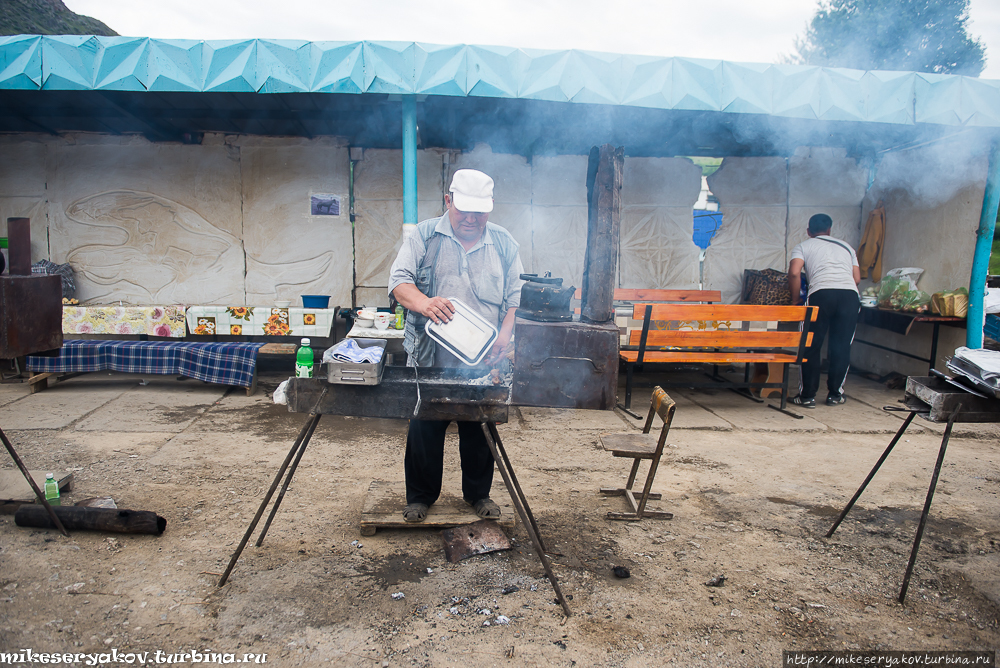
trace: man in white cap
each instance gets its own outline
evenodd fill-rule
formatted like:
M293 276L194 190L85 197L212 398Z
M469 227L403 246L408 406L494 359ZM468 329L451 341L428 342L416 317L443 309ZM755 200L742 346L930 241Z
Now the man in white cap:
M408 366L462 367L460 360L425 335L424 326L428 319L436 323L448 322L456 311L449 298L457 298L498 327L499 335L485 361L489 367L504 354L513 332L515 309L519 306L522 268L517 243L505 229L487 221L493 206L493 179L479 170L463 169L454 173L449 195L445 195L446 212L442 216L420 222L405 238L390 271L389 291L408 312L403 336ZM404 464L407 502L403 515L406 522L422 522L441 492L445 436L450 420L410 420ZM501 509L489 497L493 479L494 462L479 422L458 423L463 497L482 518L497 519Z

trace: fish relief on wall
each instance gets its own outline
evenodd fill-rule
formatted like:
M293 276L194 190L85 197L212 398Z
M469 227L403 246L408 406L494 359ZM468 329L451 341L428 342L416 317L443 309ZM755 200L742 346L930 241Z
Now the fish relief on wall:
M76 273L77 282L85 299L95 303L122 301L141 304L208 304L243 303L244 254L240 240L209 222L197 212L182 204L151 193L126 190L103 192L79 200L66 207L69 222L65 231L76 247L65 256Z

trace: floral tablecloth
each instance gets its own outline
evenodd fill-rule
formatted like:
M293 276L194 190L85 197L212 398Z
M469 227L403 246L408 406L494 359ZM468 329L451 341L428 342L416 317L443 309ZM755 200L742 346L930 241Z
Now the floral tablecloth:
M64 334L95 334L146 335L162 337L182 338L186 335L185 326L185 306L63 306L62 330Z
M290 336L319 337L329 337L334 320L335 309L284 308L261 306L189 306L186 312L188 330L194 335Z

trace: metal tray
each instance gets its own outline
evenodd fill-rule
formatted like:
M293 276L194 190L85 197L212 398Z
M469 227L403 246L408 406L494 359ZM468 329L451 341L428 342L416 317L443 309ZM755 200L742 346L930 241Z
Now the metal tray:
M438 323L428 320L425 326L425 331L432 339L445 348L468 366L477 366L498 338L497 329L477 312L457 298L449 297L449 301L453 304L456 310L452 320L446 323Z
M970 393L961 391L939 378L931 376L923 377L909 376L907 382L904 396L908 407L919 408L923 413L923 406L927 407L928 419L935 422L947 422L955 408L961 403L962 409L955 422L1000 422L1000 400L992 398L980 398Z
M380 385L386 362L385 348L387 343L387 339L358 338L354 339L361 348L376 346L380 347L384 350L380 360L377 364L366 363L326 362L327 382L334 384L363 385Z

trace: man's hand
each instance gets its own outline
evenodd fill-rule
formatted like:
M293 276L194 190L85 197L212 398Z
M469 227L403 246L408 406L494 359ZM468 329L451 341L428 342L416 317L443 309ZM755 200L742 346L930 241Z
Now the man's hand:
M399 285L393 290L393 294L399 304L408 310L427 317L437 324L450 321L455 313L455 308L448 299L441 297L428 297L419 291L415 285L405 283Z
M484 361L486 365L492 368L496 368L504 357L513 347L509 340L509 335L505 339L501 335L494 343Z
M417 310L420 314L429 318L437 324L449 322L454 315L455 309L451 302L447 299L442 297L433 297L431 298L425 298L425 302Z

